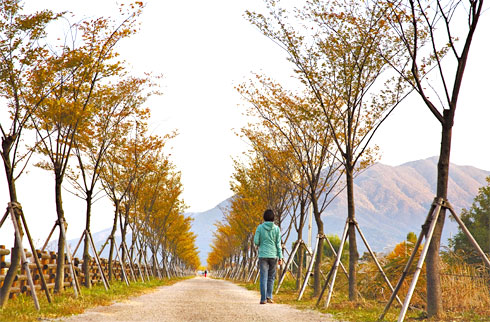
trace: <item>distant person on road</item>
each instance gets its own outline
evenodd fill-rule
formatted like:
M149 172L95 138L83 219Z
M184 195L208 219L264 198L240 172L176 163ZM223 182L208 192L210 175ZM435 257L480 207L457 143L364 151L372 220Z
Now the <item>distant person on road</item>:
M274 224L274 213L271 209L267 209L263 215L264 222L257 227L254 238L254 243L259 247L259 261L260 283L260 291L261 295L260 304L273 303L272 298L272 293L276 272L276 266L282 264L281 232L278 226Z
M207 270L205 270L204 273L204 277L207 277Z

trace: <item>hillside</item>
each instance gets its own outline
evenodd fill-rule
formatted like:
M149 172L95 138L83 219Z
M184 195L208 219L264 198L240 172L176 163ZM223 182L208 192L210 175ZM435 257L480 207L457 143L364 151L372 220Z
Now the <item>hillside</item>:
M355 180L356 217L368 241L375 251L388 250L405 238L408 232L412 231L418 234L428 212L435 195L437 167L437 157L410 162L397 166L390 166L377 163L359 175ZM455 209L457 213L470 206L480 187L485 185L485 179L490 172L469 166L450 165L449 200ZM199 213L189 213L194 219L192 231L197 234L197 242L200 252L201 261L205 265L207 254L210 250L215 223L223 218L222 210L230 201L225 200L213 209ZM341 193L325 211L322 215L325 225L325 234L341 234L347 213L346 207L347 203L345 193ZM443 234L444 242L457 231L456 223L447 219ZM364 250L363 244L359 243L360 252Z
M413 231L418 235L435 196L437 167L437 156L427 159L410 162L394 167L379 163L373 166L358 176L355 181L356 215L358 221L368 240L376 251L381 251L403 240L408 232ZM457 213L470 206L480 187L485 184L485 179L490 172L469 166L462 166L451 164L448 196L451 203ZM345 194L342 194L332 203L323 216L327 232L341 233L345 220L347 203ZM444 242L457 231L456 223L448 220L443 233Z
M213 234L215 230L215 224L219 221L223 219L223 212L229 203L229 198L219 204L215 207L209 210L202 212L186 213L190 216L195 219L192 224L192 231L197 235L196 240L197 245L199 249L200 254L199 254L202 265L206 265L207 254L210 252L211 248L210 246L212 242Z

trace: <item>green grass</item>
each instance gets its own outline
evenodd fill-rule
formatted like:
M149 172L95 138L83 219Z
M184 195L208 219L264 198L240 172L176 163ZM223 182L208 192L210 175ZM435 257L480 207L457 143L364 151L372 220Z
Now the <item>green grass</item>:
M32 298L26 295L21 295L13 299L9 300L5 308L0 309L0 321L37 321L41 319L50 319L82 313L85 309L97 306L102 306L109 305L117 301L123 300L133 296L144 294L152 291L157 287L173 284L185 278L175 278L170 280L166 279L161 280L157 279L153 279L146 283L138 282L134 282L127 286L122 282L112 282L110 289L106 291L102 285L97 285L90 289L82 288L80 297L75 298L72 289L66 290L63 294L52 296L52 303L48 303L46 298L43 292L38 292L38 297L41 308L40 312L36 310Z

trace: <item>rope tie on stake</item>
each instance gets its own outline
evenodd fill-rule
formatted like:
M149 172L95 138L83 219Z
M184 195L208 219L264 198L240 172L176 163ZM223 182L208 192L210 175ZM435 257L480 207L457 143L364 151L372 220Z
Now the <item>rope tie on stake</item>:
M349 218L345 221L350 224L356 225L358 224L356 220L354 219L356 218Z

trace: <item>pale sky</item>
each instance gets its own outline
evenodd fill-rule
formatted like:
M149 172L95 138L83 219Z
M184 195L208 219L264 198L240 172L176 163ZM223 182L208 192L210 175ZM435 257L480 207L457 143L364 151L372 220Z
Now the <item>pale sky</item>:
M151 130L156 134L164 134L176 128L180 134L172 142L172 161L182 173L185 201L193 212L209 210L230 196L229 183L232 172L232 159L248 148L232 131L244 125L242 114L244 103L233 87L249 78L252 72L262 72L281 81L287 81L292 72L283 52L242 17L246 9L263 11L262 0L201 0L173 1L147 0L139 34L121 44L118 50L135 73L151 72L164 75L161 81L163 96L153 98L146 103L152 110ZM461 165L470 165L490 171L490 151L488 147L490 111L488 99L490 67L488 33L490 29L490 17L488 12L482 17L471 51L453 131L452 162ZM419 99L415 95L400 106L382 126L375 139L381 150L383 163L393 165L438 155L440 140L440 126ZM19 197L29 222L34 229L34 238L42 241L57 218L54 209L54 181L51 174L31 167L31 172L18 182ZM117 11L114 0L49 0L37 1L26 1L29 7L52 9L56 11L69 10L80 16L116 15ZM65 214L69 225L69 237L80 236L84 225L84 203L65 193ZM94 207L93 232L109 227L112 220L112 205L107 201L99 201ZM7 204L7 196L3 180L0 203ZM0 236L5 236L6 228L2 228Z

